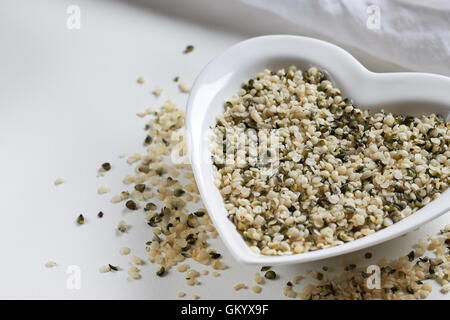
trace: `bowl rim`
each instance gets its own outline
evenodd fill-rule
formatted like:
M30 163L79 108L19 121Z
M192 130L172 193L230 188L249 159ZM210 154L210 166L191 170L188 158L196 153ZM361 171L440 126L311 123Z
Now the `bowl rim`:
M360 62L344 49L325 41L307 37L287 35L271 35L252 38L237 43L215 57L200 72L193 84L186 106L186 135L189 158L197 185L204 204L224 244L238 262L246 264L269 265L276 265L302 263L328 258L360 250L401 236L440 216L450 210L445 200L450 204L450 187L437 198L410 216L390 226L365 237L340 245L299 254L270 256L253 253L236 230L231 230L239 235L248 250L242 250L228 235L229 227L221 224L210 204L211 200L203 180L199 179L201 168L200 141L192 135L192 128L199 125L194 110L199 91L204 80L216 65L222 63L225 58L246 47L277 41L290 41L301 42L318 46L325 50L330 50L341 63L349 68L349 73L370 81L382 81L383 79L399 81L406 79L418 79L425 80L440 84L444 87L450 88L450 78L440 75L426 73L412 72L375 73L365 68ZM438 96L437 101L442 101ZM415 220L410 219L413 215ZM434 98L429 94L430 99Z

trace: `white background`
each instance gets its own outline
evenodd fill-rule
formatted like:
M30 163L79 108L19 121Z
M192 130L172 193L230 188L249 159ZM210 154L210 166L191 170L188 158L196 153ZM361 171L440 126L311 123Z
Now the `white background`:
M283 298L282 288L294 275L326 265L341 268L347 262L374 263L383 256L396 257L408 253L412 244L419 239L434 234L450 220L449 213L416 231L398 239L352 255L313 263L275 268L281 279L265 284L261 294L257 295L248 290L234 291L233 285L243 281L250 286L257 267L242 266L234 262L219 240L214 243L230 267L218 278L201 276L201 286L187 287L183 275L174 271L162 279L155 276L157 266L147 263L142 269L143 279L136 281L127 280L126 271L101 275L98 270L101 265L109 263L119 265L126 270L129 265L129 257L119 255L119 248L125 245L132 248L132 253L145 257L144 242L151 239L150 228L145 224L143 213L127 213L121 206L109 203L111 196L123 190L122 177L133 171L119 155L143 151L144 121L135 114L151 106L160 106L165 99L172 98L183 108L187 96L180 93L172 79L176 76L189 83L209 60L232 44L252 36L273 33L286 33L316 36L257 9L245 6L235 0L218 2L204 0L184 1L132 1L42 0L38 1L2 0L0 4L0 229L0 298L81 299L154 299L175 298L179 291L187 292L187 299L197 294L204 299L234 299ZM402 70L347 47L370 70L381 72ZM66 29L67 7L73 3L81 8L81 30ZM66 285L67 277L66 270L71 264L81 267L81 290L69 290ZM96 177L100 163L110 161L114 169L103 178ZM128 234L117 235L115 229L120 219L125 219L132 227ZM112 190L110 194L99 196L96 189L103 184ZM158 85L164 89L163 95L156 99L150 92ZM79 228L74 221L81 212L88 222ZM195 46L194 52L185 56L182 52L188 43ZM59 176L68 182L56 188L52 182ZM43 266L47 260L55 260L59 266L49 269ZM143 86L136 83L138 76L144 76L147 81ZM435 290L431 298L449 299ZM368 250L375 256L369 261L362 258ZM100 209L106 214L102 220L95 216Z

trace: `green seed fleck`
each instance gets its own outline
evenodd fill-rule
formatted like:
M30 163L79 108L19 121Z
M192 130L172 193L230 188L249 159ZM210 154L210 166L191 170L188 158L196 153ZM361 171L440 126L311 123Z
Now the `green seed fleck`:
M430 265L429 269L429 273L432 274L436 273L435 272L435 269L433 265Z
M104 171L108 171L112 168L111 167L110 163L106 162L107 163L104 163L103 162L102 167Z
M144 142L146 145L151 144L153 139L152 138L151 136L147 136L144 141Z
M175 191L174 189L173 195L176 197L181 197L185 192L184 190L180 189L176 189Z
M137 207L136 203L132 200L128 200L126 203L126 207L131 210L136 210L137 208Z
M276 279L277 275L274 271L270 270L271 271L267 271L264 276L265 276L265 278L272 280Z
M199 211L201 210L194 212L194 216L195 215L198 217L203 217L205 213L204 211Z
M157 276L162 277L165 273L166 272L165 268L161 266L159 270L156 272Z
M138 169L138 171L146 174L150 172L150 168L147 166L140 166Z
M152 211L156 210L157 206L154 203L150 202L149 204L148 202L144 208L144 211Z
M85 223L85 219L83 215L81 214L80 214L77 219L77 223L80 225L84 224Z
M198 240L197 239L194 234L189 234L186 238L187 243L190 245L196 244L194 243Z
M417 177L417 173L416 170L415 170L412 168L408 168L406 169L407 171L408 176L415 177L413 178Z
M354 213L356 209L352 206L345 205L344 208L345 209L351 213Z
M338 238L339 240L345 242L343 243L348 242L350 241L348 237L348 236L343 233L339 233L338 236Z
M218 259L222 256L220 255L222 254L214 252L210 252L209 255L210 255L212 259Z
M146 187L145 184L136 184L138 185L134 185L136 186L134 187L136 191L142 192L144 191Z
M186 54L192 52L194 50L194 46L192 45L188 45L183 52L184 53Z
M115 265L108 264L111 270L118 271L120 269L119 266L113 266Z

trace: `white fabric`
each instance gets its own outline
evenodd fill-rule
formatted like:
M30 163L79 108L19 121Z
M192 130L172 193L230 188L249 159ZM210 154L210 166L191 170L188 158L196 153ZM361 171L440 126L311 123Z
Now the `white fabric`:
M438 73L450 76L450 0L444 0L346 0L241 0L245 3L270 11L303 28L323 35L337 44L343 44L356 48L381 59L415 71L430 72ZM370 26L374 26L373 22L376 14L373 10L368 9L372 4L379 8L380 28L376 29L367 27L368 18Z

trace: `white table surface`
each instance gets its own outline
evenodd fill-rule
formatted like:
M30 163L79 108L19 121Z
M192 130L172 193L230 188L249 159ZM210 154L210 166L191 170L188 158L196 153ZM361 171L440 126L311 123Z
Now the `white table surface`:
M342 264L342 257L308 264L275 268L282 278L264 285L263 293L257 295L249 290L234 291L233 286L241 281L251 285L257 267L237 265L218 239L214 244L230 268L219 277L201 276L201 286L187 287L182 274L174 272L161 279L154 275L157 266L147 263L142 269L142 280L128 281L126 271L100 275L99 267L110 262L127 269L130 257L119 255L119 247L126 245L136 254L145 257L144 243L152 237L142 214L128 213L108 200L123 189L122 179L132 168L118 155L143 151L144 121L135 115L149 106L159 106L166 98L172 98L183 108L187 96L180 93L172 79L176 76L189 83L209 60L234 43L256 35L282 33L316 36L257 9L247 7L235 0L224 2L203 0L185 1L160 1L16 0L1 0L0 5L0 213L1 219L0 244L0 298L79 299L156 299L175 298L179 291L185 291L190 299L194 293L205 299L283 299L282 289L287 281L306 270ZM403 237L350 256L345 259L361 258L366 251L374 252L373 262L384 256L395 257L405 254L417 240L436 233L443 225L450 222L450 212L442 217ZM396 71L400 68L346 48L372 71ZM66 29L67 10L68 5L77 5L81 10L81 30ZM80 290L67 288L67 268L71 265L79 266L81 273ZM117 236L115 229L120 219L124 219L133 227L128 234ZM100 179L96 175L99 165L106 161L112 162L113 170ZM80 227L75 224L75 217L81 213L88 219L86 225ZM105 185L112 189L109 195L97 195L97 187ZM150 92L158 85L164 89L163 95L156 99ZM188 43L196 46L194 52L185 56L182 52ZM57 177L63 177L68 182L56 188L53 183ZM57 261L58 266L48 269L43 265L49 260ZM449 299L434 289L431 298ZM138 76L144 76L147 81L143 86L136 83ZM96 214L101 209L105 214L104 219L97 219Z

